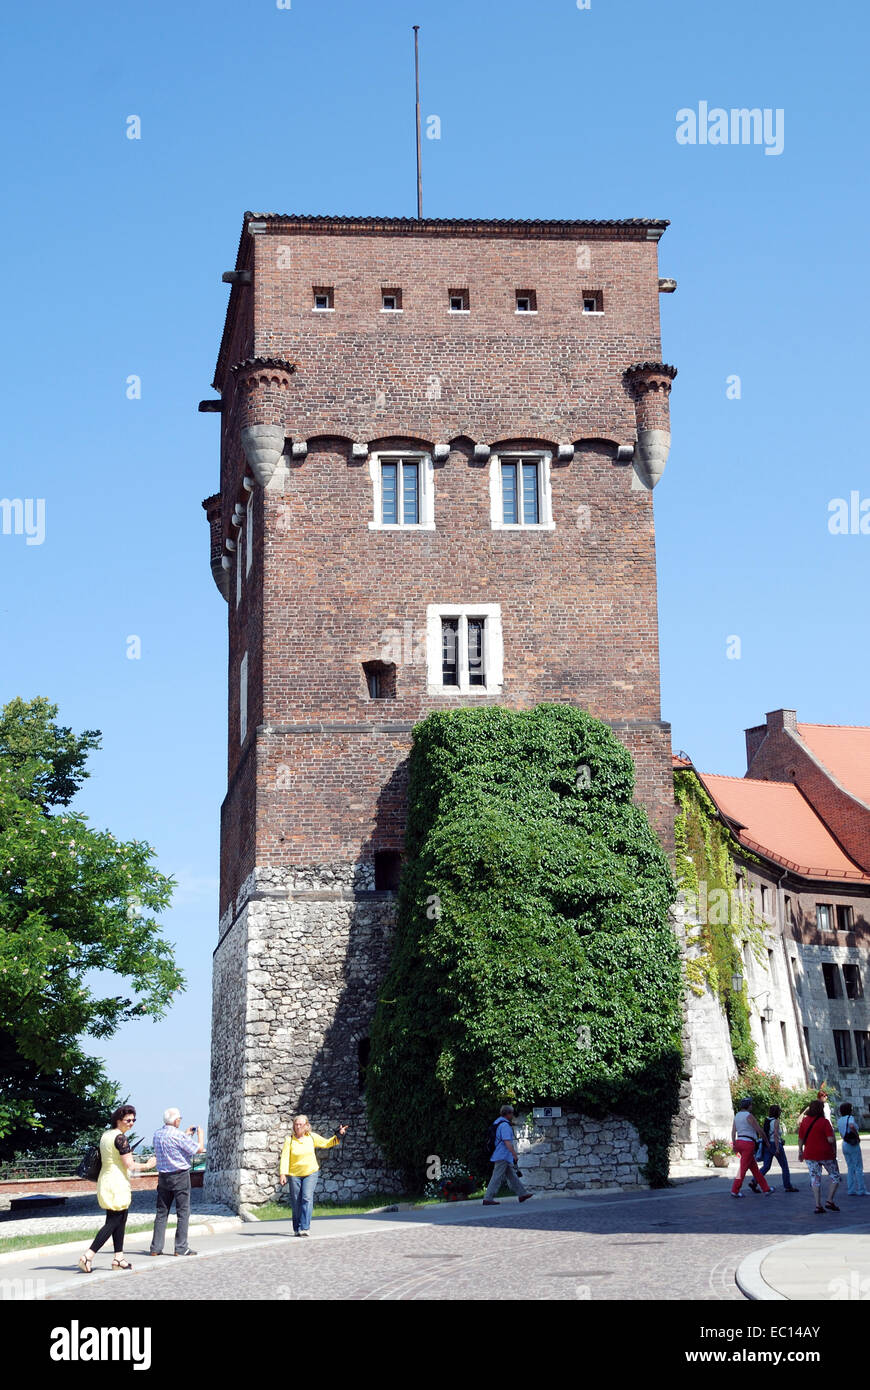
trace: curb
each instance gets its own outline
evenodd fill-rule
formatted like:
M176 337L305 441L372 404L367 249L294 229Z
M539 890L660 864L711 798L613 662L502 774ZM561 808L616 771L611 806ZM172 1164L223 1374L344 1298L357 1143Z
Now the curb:
M775 1252L779 1252L790 1245L815 1241L826 1238L827 1232L812 1232L770 1245L752 1253L739 1264L735 1273L735 1282L746 1298L752 1301L793 1301L786 1295L781 1293L765 1280L761 1271L764 1260ZM866 1235L868 1228L867 1222L838 1229L837 1235Z
M752 1253L739 1264L735 1273L735 1281L742 1294L751 1301L789 1301L786 1296L780 1293L765 1281L761 1272L762 1263L771 1253L793 1242L785 1241L774 1245L770 1245Z
M77 1242L71 1240L60 1244L31 1246L20 1250L0 1252L0 1266L12 1263L40 1259L44 1256L60 1256L68 1253L77 1246ZM207 1235L214 1235L238 1228L244 1223L237 1218L220 1218L212 1222L191 1220L189 1229ZM147 1235L147 1228L137 1233L131 1233L134 1237ZM169 1222L167 1230L175 1230L175 1222ZM82 1231L82 1239L86 1238L88 1231Z

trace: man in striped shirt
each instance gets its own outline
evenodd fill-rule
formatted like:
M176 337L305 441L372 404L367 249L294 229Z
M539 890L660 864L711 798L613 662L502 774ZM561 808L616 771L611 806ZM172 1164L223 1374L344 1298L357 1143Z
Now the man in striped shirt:
M203 1129L192 1126L183 1134L180 1129L181 1112L174 1107L164 1111L164 1126L153 1135L153 1145L157 1163L158 1177L156 1218L149 1252L152 1257L162 1255L167 1221L173 1201L176 1207L177 1223L174 1252L177 1257L197 1254L188 1247L188 1231L191 1197L190 1160L196 1154L204 1152Z

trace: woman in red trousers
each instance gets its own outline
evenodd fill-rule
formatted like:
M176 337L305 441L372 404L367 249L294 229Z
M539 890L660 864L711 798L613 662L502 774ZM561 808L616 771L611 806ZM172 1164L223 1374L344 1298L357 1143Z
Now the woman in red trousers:
M732 1125L732 1146L741 1159L739 1173L732 1185L731 1196L738 1199L744 1195L740 1190L747 1171L751 1172L764 1195L769 1195L773 1192L766 1179L761 1173L755 1159L755 1150L759 1137L766 1146L768 1142L761 1127L752 1113L752 1100L748 1096L738 1103L739 1107Z

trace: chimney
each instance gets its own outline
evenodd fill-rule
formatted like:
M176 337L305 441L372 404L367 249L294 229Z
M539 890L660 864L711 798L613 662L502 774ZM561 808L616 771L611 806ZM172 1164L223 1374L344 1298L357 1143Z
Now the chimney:
M747 765L747 775L751 775L751 765L767 734L767 724L746 729L745 734Z
M796 710L780 709L766 714L767 728L771 731L780 730L784 728L796 729L797 725Z

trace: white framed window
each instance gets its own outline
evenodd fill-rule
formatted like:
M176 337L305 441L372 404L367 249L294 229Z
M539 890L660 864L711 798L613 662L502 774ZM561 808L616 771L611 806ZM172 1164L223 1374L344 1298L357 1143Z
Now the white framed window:
M552 514L552 498L550 469L552 454L547 451L526 451L521 453L492 455L490 461L490 483L491 525L493 530L556 529Z
M537 314L537 300L535 291L529 289L515 290L515 313Z
M313 287L313 311L318 312L334 312L334 292L333 287Z
M430 694L456 694L467 695L500 693L503 683L503 632L500 604L438 604L427 606L427 686Z
M394 313L401 313L403 308L401 288L395 287L382 289L382 299L381 312Z
M244 743L247 734L248 712L248 656L247 651L242 658L239 671L239 678L240 744Z
M248 501L246 509L245 544L245 574L249 574L252 565L253 543L253 506L254 500L252 495Z
M370 456L369 465L373 488L373 520L369 522L369 530L434 530L434 465L430 454L405 451L385 451Z
M470 312L469 292L468 289L451 289L449 292L449 312L454 313L462 313L466 314Z

